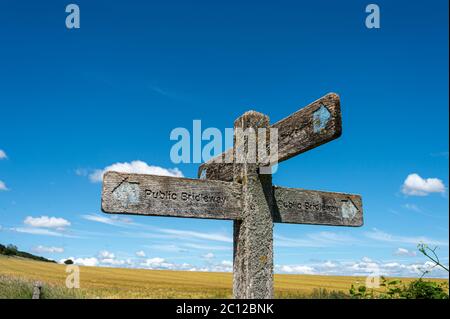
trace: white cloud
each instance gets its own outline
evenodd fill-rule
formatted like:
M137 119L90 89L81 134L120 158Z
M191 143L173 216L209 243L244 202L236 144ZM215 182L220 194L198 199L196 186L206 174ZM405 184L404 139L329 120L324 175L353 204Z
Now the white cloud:
M89 174L89 173L88 169L83 168L79 168L75 170L75 174L79 176L88 176Z
M208 260L209 260L213 259L215 256L212 252L208 252L210 253L207 253L201 256L205 259Z
M435 178L430 178L424 179L414 172L413 174L408 175L403 184L402 188L402 192L407 195L416 196L426 196L432 193L445 193L445 187L441 179Z
M8 158L6 152L0 149L0 160L5 159L7 159Z
M375 261L367 257L365 257L360 260L338 261L329 261L304 264L290 265L275 265L275 273L303 274L339 275L352 276L367 276L371 275L397 277L416 277L421 276L424 270L431 270L433 263L429 261L410 263L403 263L396 261ZM447 272L434 267L429 277L434 277L447 278Z
M128 162L120 163L116 163L106 167L102 170L98 169L89 175L91 182L101 182L103 178L104 173L108 171L113 171L125 173L131 173L146 174L168 176L179 177L183 177L182 172L177 168L172 169L168 169L157 166L148 165L148 164L142 161L137 160L129 163Z
M314 268L309 266L303 265L276 265L275 268L278 272L284 273L307 274L314 274L315 272Z
M32 250L37 253L62 253L64 252L64 248L58 247L49 247L41 245L35 246Z
M433 268L433 263L429 261L407 263L403 263L396 260L382 261L377 261L368 257L364 257L360 260L331 260L311 262L300 264L278 264L274 267L276 273L301 274L339 275L354 276L380 275L395 277L418 277L426 270L432 270L430 277L436 277L447 278L447 273L437 268ZM219 262L213 262L213 260L205 261L205 265L194 265L187 263L173 263L161 257L148 258L144 260L140 259L136 262L130 259L123 260L115 258L114 254L108 252L100 255L112 258L76 258L70 257L76 264L92 266L122 267L154 269L180 270L210 272L233 272L233 263L229 260L223 260ZM63 258L60 262L64 262Z
M109 252L109 251L104 250L99 252L98 257L100 259L114 259L115 257L114 253Z
M5 183L4 182L0 180L0 191L7 191L9 190Z
M194 231L179 230L171 229L158 229L159 232L171 235L177 238L188 239L196 238L197 239L211 240L212 241L227 242L232 243L233 239L229 236L224 234L216 233L206 233Z
M136 266L141 267L148 269L157 269L176 270L190 270L194 267L193 266L187 263L183 263L177 264L169 262L165 259L160 257L155 257L151 258L147 258L144 262L142 262Z
M136 254L135 252L136 256L141 257L145 257L146 255L144 251L143 250L139 250L141 251L137 251Z
M184 243L183 246L189 248L203 250L225 251L229 251L233 248L231 246L219 245L208 245L192 243Z
M36 235L42 235L59 237L78 238L78 237L73 235L67 234L61 232L49 230L44 228L23 227L19 227L15 228L10 228L10 230L15 232L31 234Z
M165 260L164 258L157 257L153 257L155 258L150 258L145 261L148 264L160 264L166 261Z
M408 256L413 257L417 255L415 251L409 251L408 249L402 248L398 248L395 252L394 254L398 256Z
M99 260L99 263L106 266L123 266L125 265L127 261L125 260L118 259L112 258L106 258Z
M94 257L89 257L91 258L67 258L70 259L74 262L74 264L86 266L97 266L99 263L98 259Z
M422 243L430 245L443 246L448 246L448 241L431 239L423 236L410 237L406 236L401 236L390 234L380 230L373 228L372 231L365 232L365 236L371 239L384 242L396 243L411 244L418 245L416 244Z
M327 261L322 265L326 268L336 268L337 266L337 264L330 261Z
M421 210L417 205L413 204L412 204L406 203L408 204L404 204L403 207L406 209L417 212L421 212Z
M160 251L176 253L189 251L187 249L180 247L174 244L153 244L151 245L145 245L153 251L156 250Z
M45 216L37 217L33 217L29 216L25 218L24 223L25 224L32 227L50 228L54 228L61 229L63 228L71 225L71 223L63 218L51 217Z
M166 262L165 258L155 257L153 258L149 258L140 264L142 266L149 269L172 269L179 268L174 266L174 264Z
M99 214L88 214L80 216L82 217L82 218L87 220L101 223L110 225L122 227L126 227L132 224L133 224L132 219L131 219L127 217L123 217L116 215L111 215L111 217L98 215Z
M98 253L97 258L93 257L97 260L97 264L100 266L113 267L130 267L134 266L133 260L129 259L121 259L117 258L115 254L111 252L106 250L103 250Z
M345 245L349 243L354 244L359 242L357 239L347 234L342 233L338 233L327 231L321 231L323 232L310 233L305 235L304 238L291 238L283 236L276 234L274 236L274 242L275 246L280 247L294 248L295 247L328 247L332 246Z

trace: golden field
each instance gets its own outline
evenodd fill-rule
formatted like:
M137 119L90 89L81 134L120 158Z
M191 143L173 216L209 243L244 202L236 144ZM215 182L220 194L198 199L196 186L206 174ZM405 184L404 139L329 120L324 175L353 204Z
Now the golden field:
M80 282L79 297L90 298L231 298L232 273L194 272L180 271L93 267L86 267L80 266ZM281 275L275 275L275 298L299 298L306 297L319 288L323 288L329 291L342 291L347 293L352 284L364 284L365 277L304 275ZM65 265L36 261L15 257L0 256L0 277L19 278L28 281L40 281L48 285L56 287L64 287L66 278ZM405 283L413 279L401 278Z

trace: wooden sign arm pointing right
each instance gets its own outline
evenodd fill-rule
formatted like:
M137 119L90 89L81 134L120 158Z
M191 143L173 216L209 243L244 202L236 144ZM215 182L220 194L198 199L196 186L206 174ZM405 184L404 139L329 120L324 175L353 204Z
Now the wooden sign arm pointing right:
M342 128L340 104L340 99L338 95L334 93L330 93L296 112L272 125L271 128L278 128L278 163L283 161L333 140L339 137L342 132ZM198 172L200 178L203 174L208 179L227 181L232 181L233 177L233 163L234 159L233 148L226 151L207 162L200 165Z

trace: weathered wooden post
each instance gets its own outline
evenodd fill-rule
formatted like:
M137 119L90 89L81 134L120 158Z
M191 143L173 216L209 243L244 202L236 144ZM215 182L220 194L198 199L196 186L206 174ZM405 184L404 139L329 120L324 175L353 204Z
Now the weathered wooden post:
M266 142L266 136L261 137L260 133L266 135L266 131L269 127L269 120L268 116L250 110L237 119L234 124L234 147L235 151L234 174L233 181L242 184L242 211L241 220L234 220L234 233L233 243L234 247L233 258L233 294L235 298L243 299L254 298L260 299L273 297L273 223L270 200L272 196L271 174L259 174L259 163L261 159L258 153L258 141L263 138Z
M341 135L341 118L339 97L335 93L331 93L270 126L268 116L252 111L246 113L235 121L234 147L200 166L198 174L206 179L193 179L113 172L107 172L103 178L102 201L102 211L109 213L218 219L233 220L234 249L233 258L233 298L273 298L273 222L284 223L346 226L361 226L363 222L362 199L359 195L288 188L273 186L270 165L283 161L335 139ZM273 136L278 141L276 154L266 155Z
M41 291L42 287L42 283L40 282L35 282L33 286L33 290L32 299L40 299Z

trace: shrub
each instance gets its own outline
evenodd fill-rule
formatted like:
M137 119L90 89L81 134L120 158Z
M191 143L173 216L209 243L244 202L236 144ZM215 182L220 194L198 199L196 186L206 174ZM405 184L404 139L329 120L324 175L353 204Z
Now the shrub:
M379 285L385 289L381 292L377 292L372 289L368 291L367 287L363 286L356 287L352 285L349 292L352 298L361 299L372 299L376 298L383 299L392 299L396 298L405 299L449 299L448 288L448 283L440 283L429 281L424 281L423 277L436 267L440 267L448 272L450 269L441 263L436 252L437 247L433 248L433 249L424 244L419 244L418 249L420 252L434 263L432 267L424 271L419 279L413 281L406 285L399 280L393 280L389 281L385 277L381 277L382 283Z

